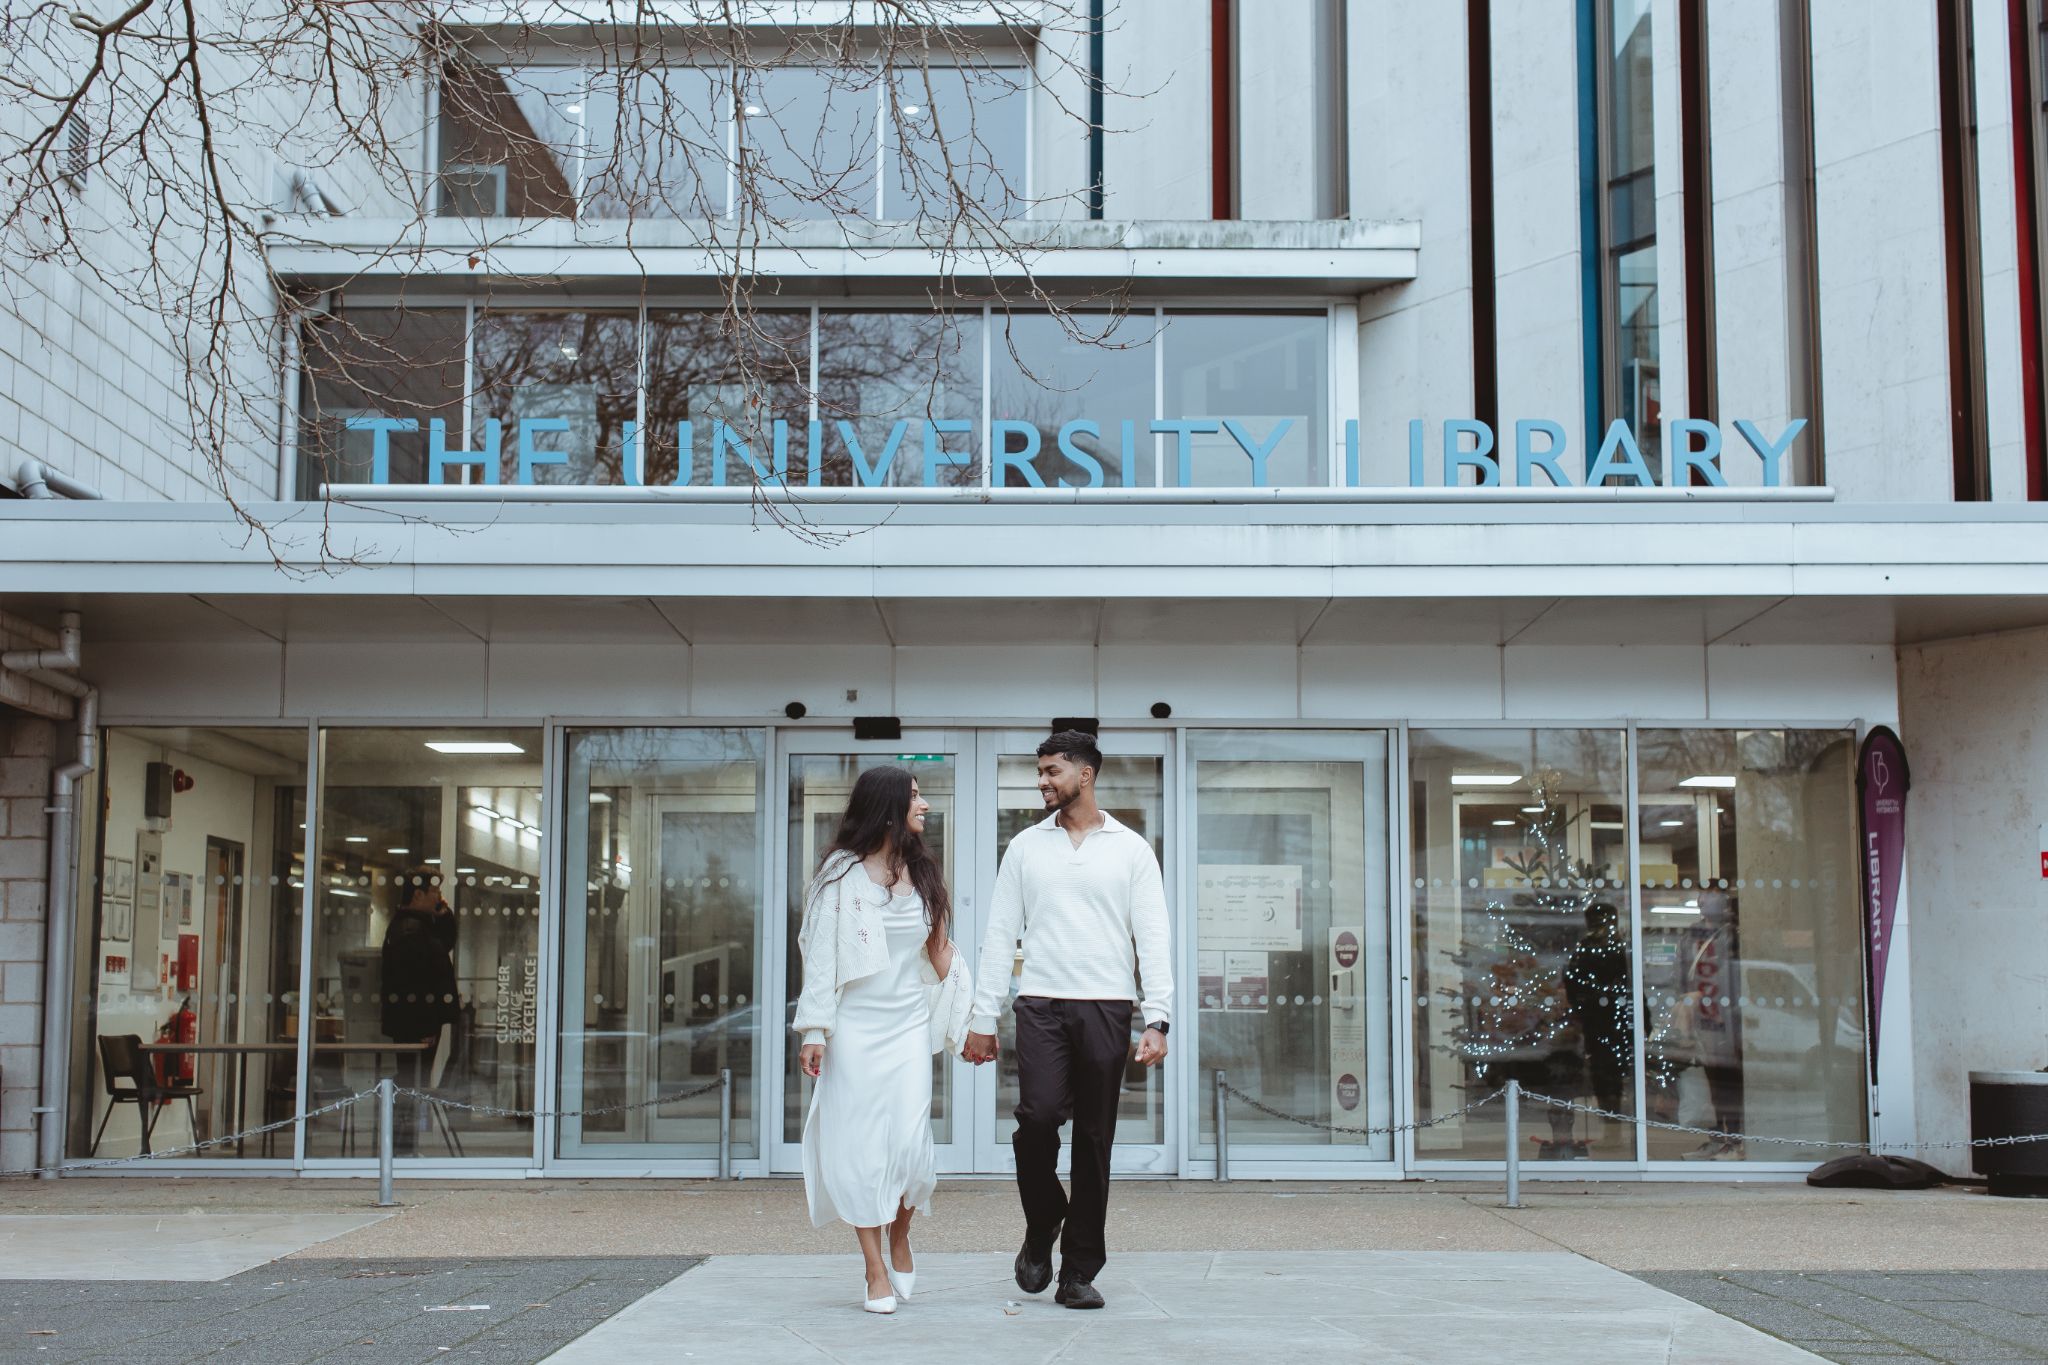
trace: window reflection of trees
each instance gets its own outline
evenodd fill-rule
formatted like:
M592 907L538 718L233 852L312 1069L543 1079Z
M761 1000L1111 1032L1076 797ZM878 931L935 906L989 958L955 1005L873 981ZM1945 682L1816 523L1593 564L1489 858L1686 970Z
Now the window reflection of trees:
M637 408L638 326L635 314L590 312L495 313L478 318L475 343L476 398L469 447L482 450L488 419L501 422L500 477L506 484L519 482L519 422L523 419L567 420L569 430L537 432L532 443L537 451L565 451L566 462L535 465L534 483L622 483L625 424L635 419Z

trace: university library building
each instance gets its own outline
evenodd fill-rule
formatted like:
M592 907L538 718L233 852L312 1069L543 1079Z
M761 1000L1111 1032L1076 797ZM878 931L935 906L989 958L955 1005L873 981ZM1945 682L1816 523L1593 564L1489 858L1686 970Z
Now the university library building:
M340 1103L388 1078L432 1098L399 1105L398 1163L418 1177L795 1175L810 1092L793 1033L804 889L862 771L891 763L915 775L972 962L1005 844L1044 816L1034 750L1056 728L1095 733L1101 806L1149 842L1165 872L1175 984L1170 1058L1125 1072L1113 1160L1132 1177L1499 1179L1512 1127L1526 1177L1788 1179L1865 1142L1909 1152L1970 1136L1970 1075L2048 1066L2048 804L2048 449L2043 420L2043 33L2038 15L1933 33L1917 5L1695 7L1597 0L1563 8L1419 5L1372 33L1338 0L1222 24L1233 8L1171 0L1093 27L983 5L912 52L883 24L673 36L660 61L589 24L463 30L409 75L396 168L355 142L302 169L260 141L222 150L255 188L268 337L197 366L187 331L85 266L39 260L0 316L0 963L0 1166L143 1178L192 1171L364 1176L377 1166L376 1108ZM931 1121L942 1173L1009 1172L1017 1081L1006 1010L996 1066L938 1056ZM113 221L125 185L97 169L62 192Z

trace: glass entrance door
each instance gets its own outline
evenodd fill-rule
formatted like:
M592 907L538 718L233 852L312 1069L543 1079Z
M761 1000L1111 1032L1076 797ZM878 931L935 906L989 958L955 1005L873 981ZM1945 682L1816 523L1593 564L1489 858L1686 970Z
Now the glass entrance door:
M916 777L920 794L930 805L924 838L939 860L954 901L953 939L972 964L976 910L976 847L962 832L974 830L972 781L975 753L972 731L910 731L895 741L860 741L802 731L785 732L778 764L786 787L782 858L784 916L779 1076L781 1103L773 1166L778 1171L800 1171L802 1131L815 1083L798 1066L797 1038L790 1030L802 984L802 964L797 944L807 888L845 810L855 781L864 770L885 764L905 767ZM975 1121L962 1102L973 1093L972 1066L957 1057L937 1055L934 1059L932 1131L941 1172L971 1171Z
M881 763L902 765L917 775L920 792L932 806L925 835L944 867L956 910L952 937L971 968L979 969L980 933L1002 850L1014 834L1045 817L1036 784L1035 749L1043 732L910 730L898 741L866 742L801 731L784 731L777 762L787 799L781 823L784 931L777 975L783 984L775 1068L781 1093L771 1168L780 1172L800 1171L802 1130L813 1087L798 1067L795 1035L789 1029L803 979L796 943L805 891L861 771ZM1013 1020L1006 1009L998 1026L1003 1055L996 1065L976 1068L957 1057L934 1057L933 1135L942 1174L1007 1173L1015 1168L1010 1145L1017 1091ZM1106 760L1098 796L1105 808L1165 853L1167 734L1103 737ZM1150 1070L1131 1064L1119 1118L1115 1164L1119 1171L1166 1173L1176 1170L1165 1068ZM1171 902L1175 873L1171 862L1165 864ZM1133 1048L1142 1021L1133 1009Z
M1169 912L1178 901L1175 855L1167 840L1166 771L1171 735L1156 732L1105 733L1097 738L1104 755L1104 768L1097 778L1097 800L1104 810L1149 841L1165 872ZM983 860L977 905L987 906L1002 852L1017 833L1047 818L1037 785L1036 750L1044 731L983 731L980 737L980 788L990 796L982 825ZM1169 1113L1176 1090L1166 1085L1168 1074L1181 1074L1182 1058L1171 1056L1162 1067L1148 1069L1130 1060L1125 1075L1112 1159L1114 1171L1165 1174L1177 1171L1174 1137L1179 1125ZM978 1113L983 1117L975 1169L986 1172L1012 1172L1015 1166L1011 1145L1019 1090L1013 1012L1005 1008L998 1021L999 1062L977 1070ZM1130 1029L1133 1054L1144 1023L1134 1004ZM1018 947L1008 991L1013 999L1023 954ZM1176 978L1177 1000L1186 1001L1188 987ZM1175 922L1172 937L1177 950L1184 929ZM1176 1047L1190 1041L1184 1030L1172 1036ZM1063 1145L1062 1170L1069 1157ZM1185 1018L1184 1003L1175 1012ZM1072 1137L1068 1124L1062 1140Z

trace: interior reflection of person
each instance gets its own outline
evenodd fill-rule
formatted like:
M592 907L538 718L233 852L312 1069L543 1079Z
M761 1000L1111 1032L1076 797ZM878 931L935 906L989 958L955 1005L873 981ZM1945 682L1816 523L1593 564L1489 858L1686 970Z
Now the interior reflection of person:
M1703 1071L1713 1112L1710 1126L1726 1134L1741 1133L1744 1120L1741 1023L1738 1002L1741 995L1738 920L1734 900L1720 890L1702 890L1698 897L1699 918L1686 932L1680 946L1680 1008L1673 1025L1683 1054L1698 1062ZM1688 1159L1742 1159L1744 1144L1736 1137L1710 1137L1684 1156Z
M393 913L381 946L381 1028L387 1038L396 1043L425 1043L426 1051L419 1059L415 1083L429 1090L437 1086L459 1012L457 978L453 957L457 939L457 918L440 892L438 872L418 868L404 877L406 901ZM410 1146L417 1124L404 1125L398 1141Z
M1602 901L1589 905L1585 914L1587 930L1569 953L1563 973L1569 1011L1580 1036L1586 1080L1598 1107L1619 1113L1633 1049L1630 1016L1631 981L1627 939L1620 932L1618 908Z

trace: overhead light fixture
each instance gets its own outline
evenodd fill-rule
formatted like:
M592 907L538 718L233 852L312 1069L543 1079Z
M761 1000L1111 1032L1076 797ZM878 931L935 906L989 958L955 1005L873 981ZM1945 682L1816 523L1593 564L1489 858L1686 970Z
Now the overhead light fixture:
M609 793L599 792L591 792L588 799L591 804L612 804L613 798Z
M1734 776L1722 775L1696 775L1681 781L1678 785L1683 788L1706 788L1733 789L1737 784L1737 780Z
M475 873L476 869L473 867L459 867L454 870L459 875Z
M1700 912L1696 907L1678 906L1658 906L1650 908L1650 914L1698 917Z
M1660 827L1669 828L1682 828L1685 822L1679 819L1668 819L1659 821Z
M443 861L439 858L428 858L422 860L424 865L437 866Z
M573 115L581 115L584 111L584 105L580 103L573 103L564 106L564 112Z
M1518 823L1510 819L1496 819L1491 823L1496 827L1512 827Z
M351 844L362 844L370 842L366 836L344 836L344 842Z
M1523 780L1521 774L1477 773L1454 773L1451 778L1453 785L1489 787L1502 787L1514 785Z
M1540 814L1546 812L1547 806L1539 805L1520 807L1521 812L1527 814Z
M331 888L329 894L337 897L358 898L358 893L352 890L336 888Z
M1588 827L1594 830L1613 831L1624 831L1627 827L1624 822L1604 821L1591 821Z
M409 848L401 847L391 847L386 849L387 854L398 855L404 855L409 854Z
M751 103L744 106L743 112L749 116L758 116L762 114L763 110L761 106Z
M522 746L506 741L444 741L426 741L424 746L438 753L455 755L500 754L524 754Z
M916 105L907 105L903 107L903 112L909 116L918 116L922 111L922 106Z

